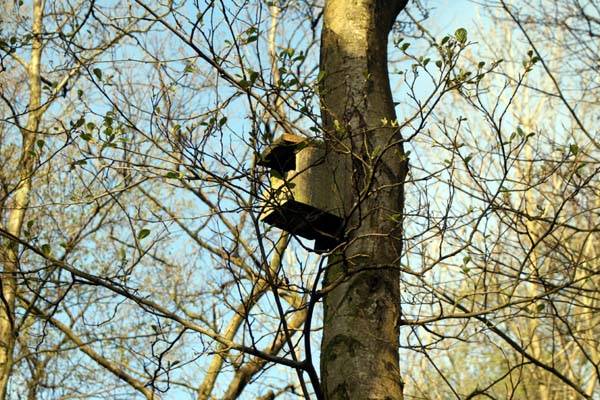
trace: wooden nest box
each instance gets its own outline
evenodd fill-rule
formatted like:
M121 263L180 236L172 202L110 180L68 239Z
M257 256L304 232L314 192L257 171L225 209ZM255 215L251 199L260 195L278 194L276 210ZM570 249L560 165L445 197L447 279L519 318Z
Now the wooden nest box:
M270 168L270 187L265 194L266 199L261 217L262 221L293 234L315 241L315 252L329 251L339 243L343 226L343 203L341 194L344 183L342 171L330 157L323 144L291 134L284 134L262 153L258 164Z

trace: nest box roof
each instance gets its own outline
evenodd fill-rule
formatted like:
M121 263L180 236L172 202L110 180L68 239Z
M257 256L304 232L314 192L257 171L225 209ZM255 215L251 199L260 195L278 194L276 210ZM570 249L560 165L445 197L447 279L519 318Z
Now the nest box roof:
M274 169L282 174L288 171L295 169L295 159L294 154L300 146L308 141L308 139L303 137L291 134L285 133L275 140L261 155L257 163L259 165Z

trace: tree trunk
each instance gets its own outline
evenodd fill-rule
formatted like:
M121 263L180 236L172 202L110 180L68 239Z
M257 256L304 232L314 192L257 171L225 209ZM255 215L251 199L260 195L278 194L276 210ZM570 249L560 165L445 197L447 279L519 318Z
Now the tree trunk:
M328 0L325 4L321 51L321 107L327 142L335 152L339 165L351 165L351 177L340 183L347 192L341 197L352 200L346 203L347 224L345 231L347 246L330 259L324 282L324 326L321 357L321 373L325 399L402 399L403 385L399 369L399 326L400 310L399 263L401 251L401 218L403 206L403 184L407 171L407 163L393 105L387 67L387 37L398 14L406 4L407 0Z
M31 176L34 169L36 158L34 147L42 113L41 96L41 77L40 70L42 49L43 11L43 0L37 0L33 1L32 31L33 35L30 61L28 65L29 87L29 101L28 108L29 112L27 124L21 131L22 137L22 153L17 170L19 174L19 180L13 194L12 205L7 218L7 231L14 236L20 236L31 190ZM14 321L15 294L17 290L18 256L18 247L16 243L8 242L0 245L0 264L2 268L1 280L0 325L0 399L6 399L8 383L12 367L15 342Z

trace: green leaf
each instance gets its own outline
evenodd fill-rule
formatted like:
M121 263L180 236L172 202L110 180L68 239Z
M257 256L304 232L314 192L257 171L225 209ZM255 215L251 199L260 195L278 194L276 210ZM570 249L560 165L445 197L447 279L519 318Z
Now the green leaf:
M571 144L569 147L570 152L574 155L577 155L579 152L579 146L576 144Z
M51 246L48 244L43 244L41 247L42 253L47 256L49 256L51 253Z
M378 145L373 149L371 156L373 158L377 157L380 153L381 151L381 147L382 146Z
M253 84L254 84L259 76L259 73L253 70L249 70L249 75L250 83Z
M410 45L410 43L405 43L399 48L403 51L406 51Z
M324 71L320 71L317 77L317 83L320 83L325 77L326 76L326 72Z
M258 37L258 35L250 35L252 36L248 36L244 41L243 39L243 44L245 44L246 45L254 42L257 41Z
M145 238L150 235L151 231L148 229L144 228L139 231L138 236L137 236L139 240L141 240Z
M36 141L36 143L39 148L42 149L45 143L45 141L40 139Z
M75 129L80 127L84 125L85 121L86 120L82 117L80 117L74 124L73 126Z
M435 63L436 66L441 69L443 64L442 60L437 60Z
M284 178L282 174L277 170L275 169L271 169L270 171L270 175L272 178L276 178L282 180L284 180Z
M187 64L184 69L184 73L190 73L194 72L195 67L193 63L191 63L191 62Z
M98 68L94 68L93 70L93 74L95 75L98 80L102 80L102 71Z
M540 303L536 305L536 308L537 312L541 312L545 307L545 303Z
M241 79L238 83L241 88L245 90L246 90L252 85L247 80L243 79Z
M287 48L282 51L282 54L288 56L290 58L292 58L294 56L295 50L292 48Z
M179 174L177 172L171 171L164 176L167 178L173 179L177 179L179 178Z
M91 135L87 133L83 133L79 136L84 140L86 141L90 141L92 139L92 135Z
M454 35L456 39L459 43L464 44L467 42L467 33L466 29L462 28L460 28L456 30Z
M389 217L389 219L393 222L401 222L403 214L402 213L399 213L395 214L391 214Z

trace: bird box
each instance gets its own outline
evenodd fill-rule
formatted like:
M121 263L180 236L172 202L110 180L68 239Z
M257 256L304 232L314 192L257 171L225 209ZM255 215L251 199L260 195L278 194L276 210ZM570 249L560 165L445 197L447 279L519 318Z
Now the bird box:
M343 199L344 173L322 143L285 133L263 152L258 163L270 169L270 186L266 191L261 219L266 223L296 235L315 241L315 252L321 252L329 250L339 243L343 229L344 205Z

